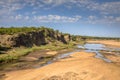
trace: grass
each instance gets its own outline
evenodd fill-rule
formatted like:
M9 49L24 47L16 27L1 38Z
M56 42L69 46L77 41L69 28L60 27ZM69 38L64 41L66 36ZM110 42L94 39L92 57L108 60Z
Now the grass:
M31 52L35 51L36 50L43 50L47 49L55 51L64 49L73 48L75 47L73 42L66 44L58 43L54 43L46 45L40 46L36 46L29 48L15 48L8 51L7 52L6 54L1 54L0 57L0 63L6 63L14 61L12 60L17 60L18 59L22 56L24 56L30 53Z

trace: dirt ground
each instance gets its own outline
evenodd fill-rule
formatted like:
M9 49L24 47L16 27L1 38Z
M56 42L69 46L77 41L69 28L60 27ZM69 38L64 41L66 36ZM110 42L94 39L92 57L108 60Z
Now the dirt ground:
M68 58L62 59L61 60L51 64L43 67L41 68L32 69L16 71L11 72L7 73L6 72L6 77L8 77L4 80L120 80L120 66L114 65L116 64L110 63L104 62L104 61L93 57L96 55L93 53L79 52L77 52L73 54Z

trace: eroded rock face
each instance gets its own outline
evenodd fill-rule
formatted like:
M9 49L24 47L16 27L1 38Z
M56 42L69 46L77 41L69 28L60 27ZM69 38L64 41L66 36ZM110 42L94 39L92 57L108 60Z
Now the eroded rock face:
M72 40L71 36L68 34L64 36L66 42L68 42Z
M35 45L38 46L43 45L57 41L64 43L66 43L70 41L71 40L70 35L63 35L62 33L58 33L54 31L52 31L45 29L47 30L33 31L25 33L21 33L10 35L0 35L0 44L1 46L12 47L18 47L22 46L27 47L31 47Z
M0 35L0 45L5 47L9 47L13 45L14 45L14 41L12 40L13 36L9 35Z
M19 34L18 36L14 38L14 42L17 43L13 46L17 47L22 46L28 47L32 47L34 45L38 46L41 45L46 44L45 37L43 33L43 31L39 31L37 32L31 32Z

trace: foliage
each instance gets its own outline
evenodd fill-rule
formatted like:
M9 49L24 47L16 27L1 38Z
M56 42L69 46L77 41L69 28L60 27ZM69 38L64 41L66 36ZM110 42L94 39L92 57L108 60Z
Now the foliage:
M88 36L84 36L76 35L72 35L72 40L75 41L78 39L80 40L78 41L85 40L83 41L90 40L113 40L120 41L120 38L112 37L100 37Z
M10 61L16 60L20 57L28 54L28 53L32 52L36 50L43 50L48 49L53 50L57 51L55 50L60 50L64 49L73 48L74 46L74 44L72 43L66 44L68 45L61 43L60 43L56 45L55 44L51 44L39 46L35 46L30 48L17 48L10 50L5 54L1 54L0 57L0 63L5 63L12 62Z
M16 33L25 32L37 31L42 30L48 30L52 31L54 30L50 28L40 27L8 27L10 28L5 27L1 27L0 30L0 34L10 34L11 35Z

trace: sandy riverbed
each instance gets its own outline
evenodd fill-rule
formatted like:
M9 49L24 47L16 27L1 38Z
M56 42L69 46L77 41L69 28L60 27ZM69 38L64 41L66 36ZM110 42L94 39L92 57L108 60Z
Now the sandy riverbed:
M83 52L77 52L73 54L68 58L64 59L61 59L61 60L46 66L42 67L43 68L32 69L16 71L11 72L7 73L6 74L7 78L4 80L120 80L120 66L118 66L112 63L107 63L102 60L94 58L94 56L95 54Z
M96 55L93 53L81 52L77 52L73 54L68 58L62 59L58 61L53 63L40 68L32 69L21 70L8 72L5 75L5 80L120 80L120 56L118 56L112 55L115 53L109 53L105 54L106 57L113 61L113 63L108 63L100 59L98 59L94 57ZM95 43L99 43L104 44L110 46L120 47L120 42L110 40L106 40L102 41L103 40L99 41L89 41L87 42ZM46 54L53 55L58 54L55 51L53 52L49 52ZM31 56L33 57L33 55L28 55Z
M89 43L97 43L104 44L110 46L120 47L120 41L110 40L94 40L92 41L86 41Z

